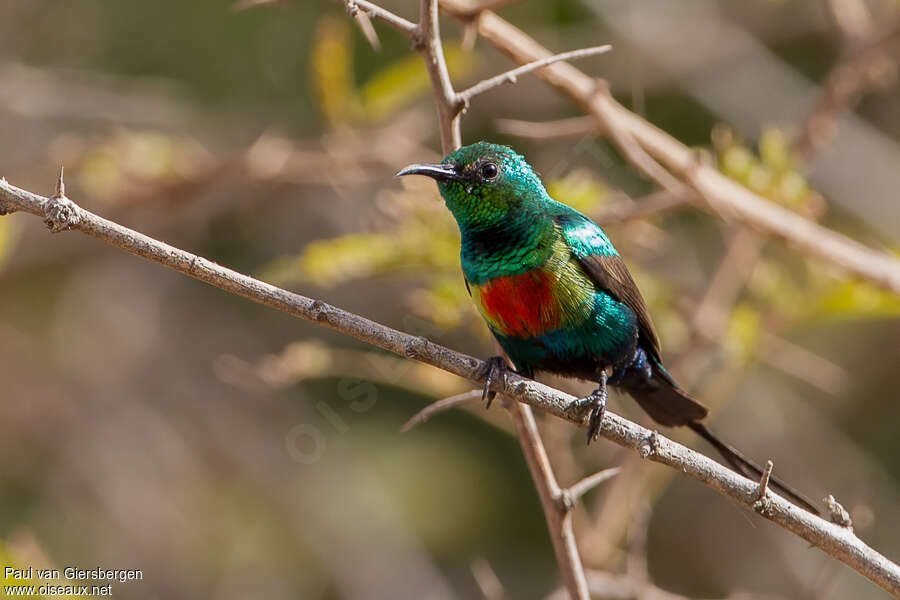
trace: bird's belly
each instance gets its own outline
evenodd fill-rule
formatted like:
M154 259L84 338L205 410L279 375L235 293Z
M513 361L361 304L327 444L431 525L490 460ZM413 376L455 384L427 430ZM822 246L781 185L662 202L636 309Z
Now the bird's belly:
M635 315L629 308L604 292L584 287L569 279L562 279L545 270L535 269L519 275L494 278L480 285L471 285L472 295L480 312L516 366L584 377L607 365L616 365L630 358L637 344L637 324Z
M566 308L559 296L559 280L551 273L538 269L534 269L518 275L496 277L480 285L472 285L473 297L480 312L493 330L500 335L523 339L532 338L560 328L566 320Z

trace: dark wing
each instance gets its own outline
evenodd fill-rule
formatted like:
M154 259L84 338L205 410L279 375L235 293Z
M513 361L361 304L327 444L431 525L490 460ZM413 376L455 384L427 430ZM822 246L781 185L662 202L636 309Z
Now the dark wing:
M639 337L645 350L650 352L655 359L660 360L660 343L652 323L646 304L624 262L614 248L603 230L589 219L576 211L570 209L556 218L564 236L574 255L595 284L634 311L638 319Z
M583 257L577 257L582 266L595 283L606 291L612 296L632 309L637 315L640 339L645 343L644 349L648 351L659 361L660 356L660 343L654 328L645 302L640 293L623 260L618 256L587 255Z

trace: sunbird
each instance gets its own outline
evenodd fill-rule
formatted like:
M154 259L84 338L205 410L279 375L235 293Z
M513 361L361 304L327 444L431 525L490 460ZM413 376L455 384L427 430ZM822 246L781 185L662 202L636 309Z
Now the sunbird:
M507 146L480 142L454 150L438 164L413 164L399 171L396 176L423 175L434 179L445 202L457 222L461 236L461 264L465 285L483 319L519 375L531 378L539 371L596 382L599 386L586 397L573 401L572 409L588 412L588 443L598 437L610 384L630 394L653 420L665 426L688 426L711 443L740 474L761 476L761 469L714 435L700 422L709 411L681 389L663 365L659 342L645 302L625 264L605 232L588 217L549 196L541 180L525 159ZM502 373L508 363L500 356L489 358L483 397L489 406L494 393L488 389ZM808 501L774 478L770 484L812 512L818 512Z

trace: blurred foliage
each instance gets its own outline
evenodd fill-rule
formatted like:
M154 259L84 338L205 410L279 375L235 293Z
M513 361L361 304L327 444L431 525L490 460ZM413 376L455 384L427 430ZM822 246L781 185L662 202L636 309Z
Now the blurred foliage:
M38 568L52 569L57 567L37 567L33 563L20 560L4 540L0 537L0 590L5 586L34 586L36 591L43 584L55 586L63 586L84 585L84 583L62 578L45 580L34 578L28 578L20 579L6 576L5 568L9 567L21 571L26 570L33 567L36 575ZM79 600L86 597L81 595L61 594L55 594L41 595L36 593L24 595L29 598L38 598L72 600ZM12 597L14 593L7 596Z
M760 311L755 307L746 303L739 303L732 309L726 332L723 336L723 342L726 350L743 362L748 362L754 358L760 341L760 334L762 330L762 317Z
M14 223L11 219L4 219L0 218L0 270L8 260L14 246L16 234Z
M755 310L775 311L790 321L798 322L828 318L877 319L900 316L900 297L863 280L854 279L848 280L818 259L786 258L783 252L765 256L755 267L749 285L754 302L736 307L731 330L744 354L757 338L752 331L762 325L759 315L750 314ZM802 171L803 165L792 156L789 137L781 130L773 128L763 129L755 152L729 127L720 125L713 129L711 138L720 169L725 174L766 198L810 218L819 218L826 211L825 200L810 185Z
M712 130L712 142L721 172L765 198L806 215L820 214L824 202L821 196L811 188L801 170L801 166L792 156L789 137L779 129L767 128L762 131L756 153L732 129L720 124Z
M77 166L77 180L89 197L104 202L112 202L117 199L141 192L141 188L150 184L155 186L193 179L211 164L212 160L206 151L195 141L187 137L156 131L120 129L110 135L89 145L78 139L58 140L57 145L65 155L68 164Z

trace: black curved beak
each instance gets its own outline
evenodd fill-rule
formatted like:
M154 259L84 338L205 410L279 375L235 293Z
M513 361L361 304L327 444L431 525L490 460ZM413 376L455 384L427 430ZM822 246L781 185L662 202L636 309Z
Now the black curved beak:
M448 181L461 178L453 165L443 164L430 164L424 163L410 165L397 172L395 176L418 175L428 176L437 181Z

